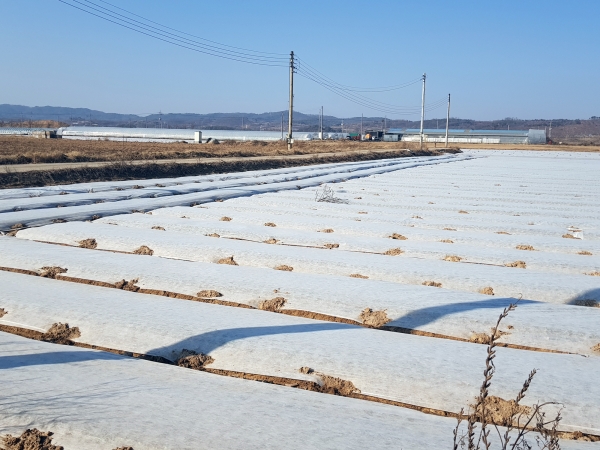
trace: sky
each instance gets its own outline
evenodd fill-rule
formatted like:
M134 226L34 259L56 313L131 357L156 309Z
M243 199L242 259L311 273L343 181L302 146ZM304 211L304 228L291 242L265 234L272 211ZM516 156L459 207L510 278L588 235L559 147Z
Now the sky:
M135 32L73 8L58 0L0 0L0 46L3 56L0 68L0 103L80 107L129 114L145 114L157 112L235 112L256 113L285 110L288 106L289 71L286 60L292 50L301 60L300 71L312 68L331 80L346 86L373 87L399 85L416 80L427 72L426 96L427 118L445 118L446 110L445 98L452 93L452 117L488 120L516 117L521 119L584 118L600 115L599 0L422 1L382 0L378 2L307 0L301 2L221 0L106 0L117 6L165 26L229 46L279 54L283 67L271 67L242 63L192 51ZM394 119L418 120L421 101L421 82L393 91L361 93L371 99L361 106L328 90L299 73L294 76L294 110L316 115L322 105L326 114L340 117L385 116ZM371 100L392 106L372 109ZM87 0L64 0L78 6ZM101 0L90 0L101 6L110 7Z

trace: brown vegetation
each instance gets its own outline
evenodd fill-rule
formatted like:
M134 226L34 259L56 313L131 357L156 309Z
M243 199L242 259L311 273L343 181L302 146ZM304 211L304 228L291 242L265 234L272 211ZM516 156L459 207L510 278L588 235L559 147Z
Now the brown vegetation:
M220 218L220 221L225 221L227 222L232 221L232 218L227 216L224 216Z
M319 230L319 232L326 233L333 233L334 231L334 230L330 228L326 228L326 229Z
M595 271L591 272L585 274L587 275L594 276L600 276L600 271Z
M56 266L45 266L41 268L40 277L47 278L55 279L58 275L62 273L65 273L69 270L67 269Z
M579 238L574 236L574 235L568 233L563 235L562 234L562 238L573 239L581 239Z
M453 243L455 242L449 239L442 239L444 240L440 240L440 242L445 243Z
M591 252L584 250L578 252L579 255L590 255L591 257L592 253Z
M506 235L510 235L510 233L503 231L499 231L495 233L497 234Z
M443 260L451 262L460 262L463 258L459 256L455 255L446 255L443 259Z
M264 241L263 242L263 243L270 244L277 244L279 241L278 240L274 238L269 238L271 239L268 239Z
M137 279L127 280L124 279L116 283L115 282L114 288L132 292L138 292L141 288L135 284L140 280Z
M268 222L264 224L264 226L271 227L276 227L276 224L271 222Z
M164 231L166 231L164 227L160 226L153 226L152 229Z
M324 244L324 248L328 249L332 249L339 248L339 244L335 243L326 243L328 244Z

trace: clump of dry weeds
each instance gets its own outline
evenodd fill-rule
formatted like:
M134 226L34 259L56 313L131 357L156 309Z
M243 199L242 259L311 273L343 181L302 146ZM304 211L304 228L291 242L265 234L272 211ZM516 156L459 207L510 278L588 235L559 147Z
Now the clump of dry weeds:
M600 271L595 271L591 272L585 274L587 275L592 276L600 276Z
M392 256L396 256L400 255L405 252L399 248L393 248L384 252L384 255Z
M118 289L132 292L136 292L140 290L140 287L135 284L139 281L136 277L136 279L129 280L129 281L124 279L114 284L115 288Z
M214 362L214 358L208 355L185 349L183 349L179 357L177 358L176 363L177 366L195 370L203 370L204 367Z
M510 233L503 231L499 231L495 233L497 234L506 235L510 235Z
M579 255L586 255L590 256L593 255L591 252L584 250L578 252Z
M356 393L362 392L350 381L320 373L319 372L318 377L320 380L321 392L334 395L349 396Z
M82 336L78 327L71 327L66 323L55 323L41 336L41 340L58 344L70 344L72 339Z
M283 297L276 297L269 300L263 300L259 302L258 308L261 310L273 312L279 311L288 301Z
M232 218L227 216L224 216L220 218L220 221L225 221L227 222L232 221Z
M358 273L356 273L348 275L353 278L367 279L370 277L363 275L362 275Z
M495 295L492 287L490 285L479 290L478 292L485 295Z
M221 297L224 295L223 294L215 290L202 290L198 292L197 292L196 296L202 298L214 298Z
M31 429L28 429L19 436L6 435L6 436L2 438L3 450L64 450L64 447L52 444L53 434L52 432L42 432L35 428Z
M271 239L268 239L264 241L263 242L263 243L270 244L277 244L279 241L278 240L274 238L269 238Z
M469 214L467 211L463 210L459 210L459 213L462 214Z
M449 239L443 239L441 240L440 241L440 242L445 243L449 243L451 244L455 242Z
M591 350L595 352L600 352L600 343L593 346Z
M521 245L517 245L516 248L517 250L534 251L535 251L534 247L530 245L526 245L522 244Z
M205 235L208 237L213 237L220 238L220 235L216 233L212 233L210 234Z
M444 261L455 262L459 262L463 260L463 258L459 256L455 255L446 255L443 259Z
M525 269L526 267L526 262L519 260L513 262L504 264L506 267L521 268Z
M217 261L217 264L233 265L237 266L238 264L234 259L234 258L235 257L232 256L228 257L222 258Z
M152 256L154 253L154 251L147 246L143 245L133 251L134 254L141 255L147 255Z
M81 248L92 249L96 249L98 244L97 245L97 241L93 238L89 238L89 239L82 240L78 242L79 247Z
M389 236L389 238L397 240L407 240L407 238L406 237L402 235L397 233L393 233L393 234Z
M319 230L319 232L326 233L333 233L334 231L334 230L330 228L326 228L326 229Z
M56 266L45 266L41 268L40 277L47 278L56 279L57 275L62 274L60 273L65 273L69 270L67 269Z
M324 244L324 248L328 249L332 249L339 248L339 244L335 243L327 243L329 244Z
M284 265L279 265L275 267L275 270L285 271L289 271L289 272L293 271L293 267L292 266Z
M391 321L387 314L385 310L381 310L375 311L370 308L365 308L359 316L359 320L364 324L373 327L378 328L382 326Z
M157 230L166 231L164 227L160 226L153 226L152 229Z
M433 281L425 281L421 284L424 286L426 286L440 288L442 287L442 283L437 282Z
M263 224L265 225L263 226L272 227L276 227L276 224L272 222L267 222Z
M458 231L454 228L447 227L443 228L443 230L450 231Z

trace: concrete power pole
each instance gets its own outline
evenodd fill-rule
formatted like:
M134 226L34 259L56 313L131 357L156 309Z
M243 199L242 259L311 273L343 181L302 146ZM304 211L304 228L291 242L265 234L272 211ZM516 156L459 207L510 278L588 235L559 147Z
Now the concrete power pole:
M323 115L323 107L322 105L320 112L320 121L319 126L320 124L320 139L322 140L324 139L323 132L323 124L324 120Z
M294 53L293 50L290 54L290 63L289 86L289 106L288 129L288 134L287 138L288 150L292 150L293 140L292 130L293 120L293 77L295 68L294 63Z
M360 140L362 140L363 134L363 126L364 114L361 113L361 123Z
M448 148L448 141L449 127L450 107L450 94L448 94L448 98L447 117L446 125L445 144L445 148Z
M422 104L421 113L420 134L420 147L422 150L424 138L424 127L425 105L425 99L426 77L426 73L424 73L422 79L423 84L422 89Z
M283 142L284 138L284 115L282 111L281 118L281 139Z

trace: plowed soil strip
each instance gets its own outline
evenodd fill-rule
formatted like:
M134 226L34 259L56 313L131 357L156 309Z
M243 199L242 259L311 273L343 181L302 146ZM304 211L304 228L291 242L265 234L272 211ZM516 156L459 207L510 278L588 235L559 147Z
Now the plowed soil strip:
M341 323L386 331L451 340L470 343L475 343L468 339L402 327L392 326L373 327L354 320L325 314L316 312L292 309L281 309L274 312L292 316L337 323ZM216 299L196 297L190 295L161 290L140 288L137 293L161 296L171 298L192 301L249 309L256 309L252 306L247 304ZM99 281L72 277L59 274L55 279L64 281L109 288L116 288L115 284ZM499 342L498 346L520 350L564 354L574 354L576 353L557 350ZM10 272L36 276L40 276L39 273L33 271L0 266L0 270Z

